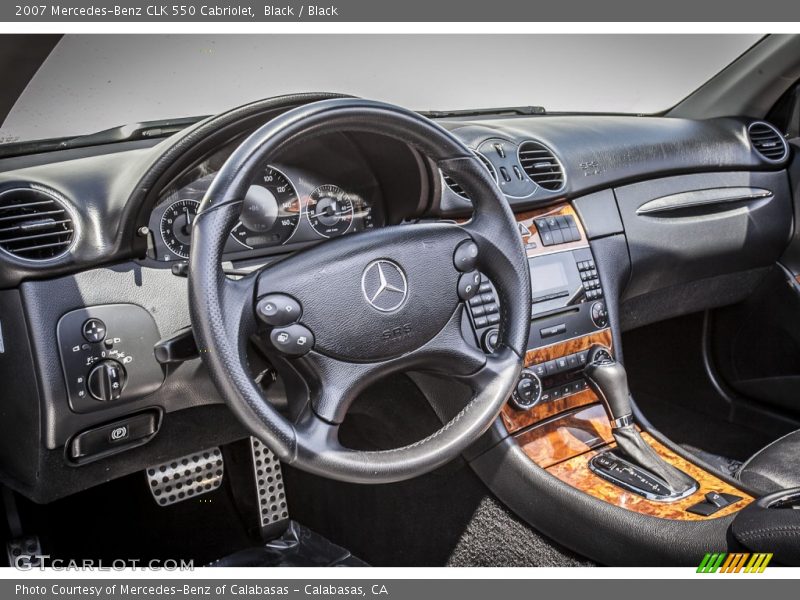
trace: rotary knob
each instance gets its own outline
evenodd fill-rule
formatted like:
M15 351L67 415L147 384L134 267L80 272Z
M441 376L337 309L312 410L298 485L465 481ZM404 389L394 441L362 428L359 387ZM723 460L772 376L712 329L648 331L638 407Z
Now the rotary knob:
M87 388L92 397L99 401L107 402L119 399L126 380L126 373L124 367L118 362L110 359L101 361L92 368L87 378Z
M542 386L539 377L532 371L525 369L521 373L516 387L512 394L511 402L514 407L520 410L528 410L537 405L541 398L542 392Z

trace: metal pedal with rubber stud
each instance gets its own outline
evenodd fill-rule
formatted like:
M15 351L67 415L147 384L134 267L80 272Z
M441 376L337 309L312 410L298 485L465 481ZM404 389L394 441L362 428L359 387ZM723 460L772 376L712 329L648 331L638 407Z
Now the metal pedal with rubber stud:
M145 469L149 489L156 503L162 506L167 506L199 496L215 490L220 487L224 474L224 462L222 453L218 447L213 447L177 458L165 463Z
M259 514L262 529L269 528L290 518L280 463L270 449L259 440L250 436L250 442L257 494L258 498Z
M6 545L8 562L9 566L18 566L18 561L25 560L25 566L37 567L41 566L41 557L43 554L41 544L37 536L26 536L10 540Z

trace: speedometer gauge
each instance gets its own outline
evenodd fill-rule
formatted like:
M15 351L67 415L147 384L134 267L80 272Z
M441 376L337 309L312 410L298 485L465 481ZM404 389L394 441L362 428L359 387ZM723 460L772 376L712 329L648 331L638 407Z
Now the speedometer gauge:
M234 228L231 234L233 238L248 249L282 244L292 236L299 222L301 210L301 205L296 191L285 175L273 167L267 167L263 173L249 189L244 199L239 222Z
M198 211L199 201L190 199L181 199L169 205L164 212L160 221L160 233L165 245L175 254L183 258L188 258L191 244L191 228Z
M324 185L319 187L310 195L307 207L307 214L309 222L314 230L320 235L326 237L333 237L346 233L352 224L354 211L353 202L349 195L336 185Z

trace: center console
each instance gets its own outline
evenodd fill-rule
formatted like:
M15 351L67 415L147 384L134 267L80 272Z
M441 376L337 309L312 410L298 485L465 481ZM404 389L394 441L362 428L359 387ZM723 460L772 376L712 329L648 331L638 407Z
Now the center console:
M519 230L527 254L532 286L532 303L530 333L524 369L509 403L503 410L503 419L511 432L563 410L597 401L581 374L586 362L589 348L594 344L601 344L611 352L611 337L603 290L592 252L579 218L568 204L548 210L525 213L517 216ZM499 318L497 302L490 284L484 281L480 293L469 302L471 319L485 350L491 351L497 339Z
M601 405L595 380L590 383L584 374L587 361L597 360L598 352L606 356L609 364L616 361L605 288L582 222L570 204L517 214L518 226L527 254L532 286L532 304L530 334L523 370L513 393L501 412L502 425L510 437L531 461L562 481L594 497L627 510L674 520L701 520L735 513L754 500L750 495L676 453L647 432L641 432L628 418L626 436L635 442L636 449L647 455L643 463L652 468L642 468L624 459L625 447L618 445L619 422L609 422L607 402ZM498 337L498 306L490 283L483 282L481 293L470 301L470 317L484 349L491 351ZM673 483L686 483L677 494L651 475L654 469Z

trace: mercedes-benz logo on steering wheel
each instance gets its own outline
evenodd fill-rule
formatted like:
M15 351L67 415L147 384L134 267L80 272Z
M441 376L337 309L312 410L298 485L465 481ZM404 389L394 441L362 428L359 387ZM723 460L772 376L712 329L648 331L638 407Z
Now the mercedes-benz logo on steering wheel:
M365 298L370 305L381 312L391 312L397 310L404 302L407 296L407 282L405 274L400 266L390 260L375 260L366 267L362 275L362 290Z

